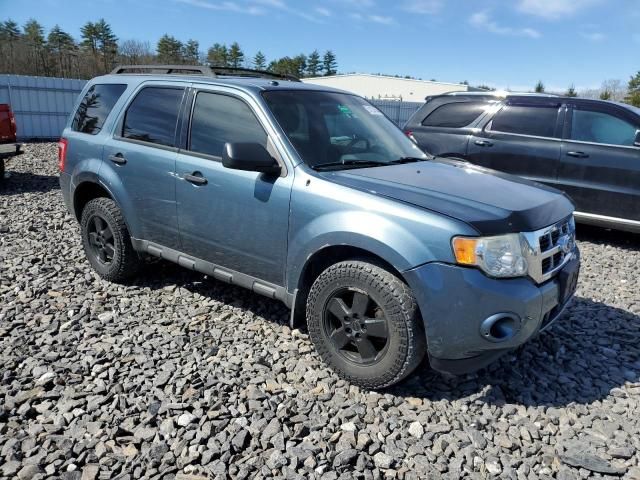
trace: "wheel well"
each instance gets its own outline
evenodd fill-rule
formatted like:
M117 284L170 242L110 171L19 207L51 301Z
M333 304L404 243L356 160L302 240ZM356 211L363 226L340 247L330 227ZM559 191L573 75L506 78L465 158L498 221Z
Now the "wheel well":
M364 260L379 266L395 275L403 281L402 275L390 263L378 256L366 250L355 247L342 245L326 247L314 253L304 266L298 282L296 299L291 320L291 326L299 326L306 325L306 302L310 288L317 277L327 268L336 263L347 260Z
M87 203L93 199L102 197L111 198L111 196L108 191L98 184L91 182L84 182L75 189L73 202L75 215L78 221L80 221L82 214L82 212Z

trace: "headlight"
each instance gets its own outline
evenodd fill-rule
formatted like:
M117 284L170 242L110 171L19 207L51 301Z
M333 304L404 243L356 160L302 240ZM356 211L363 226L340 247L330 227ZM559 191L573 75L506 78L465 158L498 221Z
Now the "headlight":
M497 277L515 277L527 275L528 267L523 251L520 234L507 234L498 236L484 237L454 237L452 243L454 254L458 264L478 267L490 276Z

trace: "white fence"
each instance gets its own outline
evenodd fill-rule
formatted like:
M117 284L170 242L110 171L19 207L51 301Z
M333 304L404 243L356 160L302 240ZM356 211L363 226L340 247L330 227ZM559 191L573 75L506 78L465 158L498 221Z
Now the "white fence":
M0 103L9 103L16 117L18 137L20 141L31 140L55 140L59 138L76 99L87 80L11 75L0 75ZM376 106L401 128L413 113L423 104L419 103L383 100L370 100Z
M0 103L9 103L16 117L17 131L19 140L45 140L58 139L62 131L77 97L87 80L64 79L60 78L8 75L0 75Z

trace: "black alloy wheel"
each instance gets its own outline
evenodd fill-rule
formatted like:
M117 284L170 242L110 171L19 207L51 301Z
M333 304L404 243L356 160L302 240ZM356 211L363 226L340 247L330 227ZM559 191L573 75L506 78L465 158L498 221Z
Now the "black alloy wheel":
M376 363L387 351L389 334L386 317L382 309L367 293L347 288L336 291L328 300L324 316L324 327L327 335L334 347L346 360L361 365L370 365Z
M113 261L115 254L115 242L113 232L107 221L99 215L95 214L89 219L88 226L88 235L90 248L96 259L106 265L108 265Z

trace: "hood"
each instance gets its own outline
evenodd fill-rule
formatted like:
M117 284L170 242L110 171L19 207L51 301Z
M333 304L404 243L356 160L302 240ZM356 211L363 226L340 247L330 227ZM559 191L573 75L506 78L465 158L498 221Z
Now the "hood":
M424 162L327 172L319 174L333 182L373 194L393 199L449 216L470 224L482 235L489 235L537 230L561 220L571 214L574 208L567 196L555 189L511 175L483 168L458 160L439 158Z

